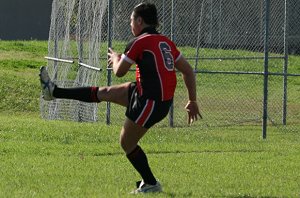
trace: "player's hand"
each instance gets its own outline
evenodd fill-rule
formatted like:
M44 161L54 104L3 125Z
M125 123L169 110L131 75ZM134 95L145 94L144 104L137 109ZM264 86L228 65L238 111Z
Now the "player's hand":
M115 63L117 63L120 59L121 55L114 51L110 48L108 50L109 52L107 53L108 57L108 65L111 66Z
M198 115L200 119L202 119L202 115L200 113L198 105L196 101L188 101L187 105L185 107L186 111L187 109L188 115L188 124L191 125L194 121L198 120Z

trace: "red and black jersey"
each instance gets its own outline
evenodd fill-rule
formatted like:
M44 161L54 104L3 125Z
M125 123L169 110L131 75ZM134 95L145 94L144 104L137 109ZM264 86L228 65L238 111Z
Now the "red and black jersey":
M153 28L145 28L142 33L128 44L122 57L128 62L132 64L136 63L136 79L139 95L151 99L164 101L169 100L173 98L176 86L176 75L174 66L175 62L179 59L180 53L173 42L165 36L160 34Z

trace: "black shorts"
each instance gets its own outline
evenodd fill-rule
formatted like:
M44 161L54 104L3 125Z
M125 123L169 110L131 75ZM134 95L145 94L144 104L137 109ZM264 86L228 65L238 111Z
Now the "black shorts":
M164 118L165 118L168 113L170 108L173 101L173 99L165 101L155 100L146 98L142 96L139 96L137 89L136 83L131 83L128 93L128 105L126 111L126 117L137 124L145 128L149 128L151 127L156 123L160 121Z

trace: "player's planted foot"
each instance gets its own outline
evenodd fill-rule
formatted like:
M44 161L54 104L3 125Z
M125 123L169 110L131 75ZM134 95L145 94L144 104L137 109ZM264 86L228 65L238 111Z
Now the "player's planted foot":
M49 100L53 100L56 98L53 95L53 90L54 92L55 85L51 80L49 76L47 71L46 66L42 66L40 69L40 75L39 73L40 79L40 80L43 96L42 96L44 100L51 101Z
M160 183L157 181L155 185L152 185L144 183L143 179L142 181L140 181L136 183L137 187L137 189L131 192L131 194L148 193L155 193L162 192L162 188Z

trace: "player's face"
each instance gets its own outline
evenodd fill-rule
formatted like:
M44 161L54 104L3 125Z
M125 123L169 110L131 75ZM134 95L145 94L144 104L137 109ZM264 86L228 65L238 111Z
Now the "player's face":
M141 28L141 19L142 18L138 17L135 19L133 15L135 13L132 13L130 19L131 17L131 24L130 22L131 30L131 31L134 36L138 36L140 33L142 29Z

